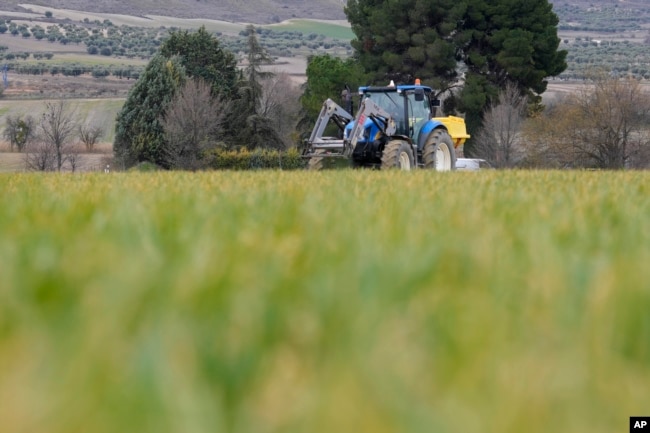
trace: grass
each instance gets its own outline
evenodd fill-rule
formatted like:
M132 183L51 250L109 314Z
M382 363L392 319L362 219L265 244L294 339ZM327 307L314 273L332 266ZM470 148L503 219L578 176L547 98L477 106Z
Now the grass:
M345 40L352 40L355 36L348 23L340 24L338 22L334 23L302 19L293 19L278 24L274 24L266 27L279 31L299 31L306 35L313 33L336 39Z
M630 415L647 415L650 377L650 269L649 173L544 172L412 173L343 170L317 173L299 172L121 173L81 175L0 174L0 424L9 431L176 432L523 432L608 432L625 430Z

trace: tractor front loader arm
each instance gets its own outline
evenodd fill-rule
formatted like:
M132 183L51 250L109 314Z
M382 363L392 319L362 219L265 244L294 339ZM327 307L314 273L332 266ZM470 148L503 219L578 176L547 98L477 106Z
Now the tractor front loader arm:
M378 105L370 98L365 98L361 103L352 129L346 142L345 151L346 156L351 156L359 140L364 138L366 120L370 119L385 136L392 136L396 130L396 125L392 115Z
M344 142L342 138L345 127L353 118L353 116L332 100L328 98L323 104L320 112L309 139L305 141L302 157L309 159L316 157L320 159L325 156L335 156L342 157L344 148ZM331 121L339 128L340 137L324 137L323 134Z
M314 145L322 144L328 140L323 137L324 132L331 119L342 133L345 127L353 118L353 116L332 100L328 98L323 104L318 118L315 124L308 142L309 144Z

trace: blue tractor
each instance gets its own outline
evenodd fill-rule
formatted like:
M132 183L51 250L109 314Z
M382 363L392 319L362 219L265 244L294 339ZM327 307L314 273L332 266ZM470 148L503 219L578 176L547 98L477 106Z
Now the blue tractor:
M456 148L468 139L464 119L455 116L434 117L439 102L433 98L433 90L429 87L420 85L417 81L415 85L391 85L384 87L359 87L360 103L355 117L330 99L325 102L310 138L306 144L304 156L309 159L308 168L315 170L321 169L328 158L348 158L355 167L410 170L416 168L426 168L441 171L450 171L456 168ZM324 137L323 134L330 122L336 123L340 132L337 137Z

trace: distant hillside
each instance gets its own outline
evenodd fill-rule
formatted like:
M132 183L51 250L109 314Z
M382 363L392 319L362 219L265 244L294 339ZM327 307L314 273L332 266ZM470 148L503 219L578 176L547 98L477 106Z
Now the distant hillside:
M346 19L343 9L347 0L100 0L28 0L31 4L59 9L70 9L80 11L130 15L134 16L157 15L184 18L202 18L236 22L263 24L278 22L293 18L303 18L333 20ZM561 20L560 30L593 30L606 29L629 30L650 29L650 0L550 0ZM30 6L22 0L3 0L0 9L5 10L25 11Z
M30 0L30 4L61 9L69 9L81 11L130 15L136 16L149 15L159 15L183 18L203 18L236 22L249 22L259 24L265 24L278 22L293 18L303 18L333 20L346 19L343 11L345 0L103 0L99 1L91 0ZM0 9L22 11L30 7L22 0L3 0Z
M559 31L592 31L604 33L614 33L626 31L641 31L650 30L650 0L627 0L623 1L609 0L551 0L554 6L554 10L560 19Z

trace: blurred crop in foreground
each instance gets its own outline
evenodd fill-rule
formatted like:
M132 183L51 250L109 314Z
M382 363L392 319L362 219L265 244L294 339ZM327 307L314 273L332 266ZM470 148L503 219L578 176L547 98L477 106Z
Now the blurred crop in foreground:
M321 433L370 432L528 432L624 432L630 415L650 414L650 173L541 172L413 173L342 170L326 172L238 172L69 175L0 175L0 424L2 432L180 432L300 432Z

